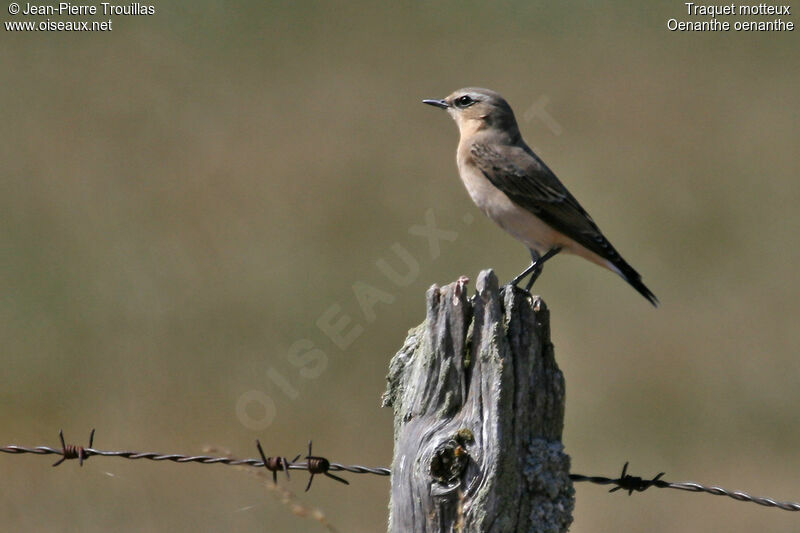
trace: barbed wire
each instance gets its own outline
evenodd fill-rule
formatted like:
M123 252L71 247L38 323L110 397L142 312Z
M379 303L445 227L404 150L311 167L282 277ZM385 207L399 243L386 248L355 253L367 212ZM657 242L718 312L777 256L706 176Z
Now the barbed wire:
M165 454L156 452L114 451L100 450L92 447L95 432L94 428L90 434L89 443L87 447L76 445L67 445L64 440L63 431L59 431L59 436L61 443L61 448L55 448L47 446L28 447L16 445L10 445L0 448L0 452L12 454L58 455L63 457L51 466L57 466L69 459L78 459L81 466L91 456L118 457L133 460L143 459L154 461L167 461L179 463L220 464L232 466L248 466L272 470L269 465L271 457L240 459L222 456L174 454ZM326 472L345 472L357 474L370 474L384 476L391 476L391 469L383 467L370 467L358 465L346 465L328 461L325 457L311 455L311 441L308 442L309 454L304 462L293 461L287 463L287 470L304 470L316 474L322 474ZM257 440L257 448L261 448Z
M298 461L300 454L290 461L283 456L266 456L259 441L255 442L261 458L236 459L232 457L222 456L175 454L164 454L153 452L109 451L92 448L95 432L94 428L90 434L88 447L66 444L62 431L58 431L62 448L43 446L28 447L16 445L10 445L0 448L0 452L12 454L58 455L62 457L51 466L58 466L66 460L78 459L81 466L92 456L119 457L131 460L169 461L179 463L220 464L231 466L248 466L258 468L265 468L273 474L273 481L277 483L277 472L284 472L288 479L290 470L303 470L309 472L310 476L305 490L308 491L315 475L323 475L341 483L350 485L348 481L330 472L338 472L391 476L391 469L384 467L369 467L358 465L345 465L333 462L324 457L312 455L312 442L308 441L308 453L305 457L306 461ZM800 503L779 501L771 498L754 496L740 491L733 491L715 486L708 486L693 482L670 482L661 478L666 474L662 472L650 479L634 476L627 473L629 463L626 462L619 477L615 478L570 474L570 479L575 482L588 482L600 485L615 485L608 492L627 491L630 496L635 492L642 492L652 487L673 489L728 497L737 501L750 502L763 506L794 512L800 511Z
M666 488L694 492L701 492L721 496L726 496L735 500L755 503L763 506L776 508L788 511L800 511L800 503L779 501L769 498L755 496L739 491L732 491L716 486L707 486L694 482L669 482L662 479L663 471L650 480L627 474L628 462L625 462L620 478L611 478L596 476L587 476L571 473L570 478L574 481L580 482L584 481L602 485L616 485L609 492L620 490L627 490L630 496L634 491L641 492L651 487Z

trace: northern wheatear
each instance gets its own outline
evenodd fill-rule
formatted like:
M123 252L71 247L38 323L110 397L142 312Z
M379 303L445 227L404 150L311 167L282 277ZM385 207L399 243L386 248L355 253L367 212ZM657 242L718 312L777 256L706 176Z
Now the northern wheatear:
M619 254L605 237L592 219L554 174L528 146L522 138L512 109L502 96L493 91L481 88L464 88L443 99L422 100L427 104L447 110L459 127L460 139L457 151L457 163L460 177L473 201L487 216L528 247L532 257L532 264L510 282L514 286L527 276L531 276L525 288L529 290L541 272L545 262L561 251L573 253L615 272L656 307L659 300L641 281L641 277Z

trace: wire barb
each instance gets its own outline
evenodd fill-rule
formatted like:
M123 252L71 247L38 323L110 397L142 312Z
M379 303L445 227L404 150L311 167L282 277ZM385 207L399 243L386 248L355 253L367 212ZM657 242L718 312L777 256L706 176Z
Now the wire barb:
M66 445L63 434L63 430L59 430L59 436L61 444L61 452L62 458L60 459L51 466L55 467L58 466L65 461L69 459L79 459L79 465L82 467L84 460L88 459L92 454L92 448L95 429L93 428L90 433L88 448L76 445Z
M257 438L256 443L258 451L262 459L263 466L273 474L273 482L277 484L277 472L282 470L286 473L287 480L290 480L289 471L290 465L298 460L301 454L298 454L292 461L288 461L285 457L266 457L264 453L259 440Z
M628 462L624 464L620 478L616 479L617 486L609 490L609 492L614 492L618 490L628 490L629 497L635 491L642 492L653 486L659 486L659 480L665 474L663 471L650 480L646 480L640 477L627 474Z
M306 457L307 462L306 465L310 475L308 483L305 490L307 492L310 488L315 474L322 474L344 484L349 485L348 481L340 477L330 473L331 464L327 458L312 455L312 441L309 441L308 446L308 454Z

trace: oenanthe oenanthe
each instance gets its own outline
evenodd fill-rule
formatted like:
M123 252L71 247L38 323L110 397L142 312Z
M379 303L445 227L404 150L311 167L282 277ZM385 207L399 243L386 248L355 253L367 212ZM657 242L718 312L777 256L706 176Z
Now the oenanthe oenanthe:
M541 273L544 262L563 250L585 258L618 274L656 307L659 300L641 281L641 277L619 254L601 232L592 219L554 174L527 145L522 138L511 107L497 92L480 88L464 88L441 100L422 100L427 104L447 110L460 129L460 140L457 151L457 163L460 176L471 198L486 215L529 248L533 263L510 283L515 286L530 273L527 291Z

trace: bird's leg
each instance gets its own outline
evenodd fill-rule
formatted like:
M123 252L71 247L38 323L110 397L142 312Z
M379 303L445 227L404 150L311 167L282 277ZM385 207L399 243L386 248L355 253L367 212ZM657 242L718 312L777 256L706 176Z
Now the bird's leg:
M531 277L526 286L525 290L529 292L534 283L541 273L543 269L543 264L561 251L561 247L554 247L540 257L535 250L530 250L532 260L532 264L510 282L510 285L516 287L520 281L530 274Z
M509 285L516 287L520 281L537 268L537 263L533 263L528 267L511 281Z
M543 268L542 264L537 264L533 270L527 284L526 283L525 291L530 293L530 290L537 279L542 272Z
M530 278L526 286L525 291L530 293L530 290L536 280L542 272L543 268L542 264L544 261L540 259L540 257L537 252L531 250L531 254L533 261L533 265L534 267L531 273Z
M540 257L538 253L533 249L529 249L532 260L531 264L511 281L509 285L516 287L520 281L521 281L527 276L531 273L534 277L538 276L538 272L541 268L540 265Z
M529 249L532 259L531 265L513 279L509 284L512 286L516 287L520 281L533 272L537 267L537 263L539 260L539 256L537 252L532 249Z
M526 291L529 292L534 283L537 279L541 273L543 269L543 265L547 260L558 254L561 250L560 246L552 248L542 256L534 261L535 266L533 270L530 278L526 286Z

